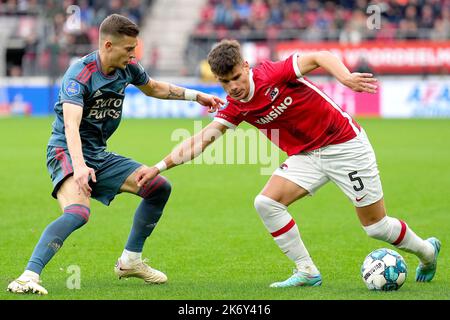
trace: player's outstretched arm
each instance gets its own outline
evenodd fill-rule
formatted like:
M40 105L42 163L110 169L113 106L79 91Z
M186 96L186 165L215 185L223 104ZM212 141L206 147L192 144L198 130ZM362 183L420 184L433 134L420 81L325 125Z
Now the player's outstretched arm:
M357 92L361 92L376 93L377 86L374 84L378 80L374 78L372 73L359 73L357 72L351 73L341 60L329 51L321 51L302 55L297 58L298 68L303 76L319 67L322 67L344 85Z
M147 167L145 166L138 171L136 177L136 182L139 187L146 184L147 182L151 180L163 171L190 161L198 156L211 144L224 134L228 127L216 121L213 121L198 133L190 138L184 141L172 150L173 151L160 162L152 167Z
M138 87L145 95L161 99L182 100L188 100L197 102L203 106L208 107L208 112L212 113L218 110L225 102L218 97L211 95L203 93L199 91L188 89L176 86L172 84L156 80L150 79L146 85L140 86Z

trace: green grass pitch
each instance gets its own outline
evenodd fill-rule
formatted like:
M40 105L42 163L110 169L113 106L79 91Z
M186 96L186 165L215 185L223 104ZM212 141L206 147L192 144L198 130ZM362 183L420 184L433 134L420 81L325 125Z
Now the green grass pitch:
M66 240L63 247L45 269L42 278L49 296L15 295L6 292L7 284L22 272L43 229L60 214L57 202L50 195L52 185L45 166L46 146L53 118L14 118L0 120L0 179L2 186L0 193L0 299L121 299L172 300L247 299L251 300L388 299L408 300L413 299L450 299L450 120L396 120L360 119L375 149L382 179L388 214L403 219L422 237L437 236L442 242L437 275L431 283L415 283L414 276L417 260L413 255L401 252L408 266L408 277L403 287L397 292L369 292L360 278L360 266L365 256L374 249L391 246L367 237L360 225L351 204L335 185L329 183L313 197L308 197L292 205L290 211L297 223L304 240L323 276L323 286L316 288L273 289L268 287L271 282L286 279L291 273L293 265L280 251L264 227L253 206L254 197L260 192L269 176L260 175L260 165L185 165L164 173L173 184L173 191L160 223L146 244L143 256L149 258L151 265L167 274L170 281L164 285L145 285L140 279L118 280L113 272L113 267L125 244L139 198L128 194L120 194L108 208L93 200L89 223ZM125 119L109 143L109 150L128 156L150 165L160 160L177 143L171 140L171 133L179 127L193 131L193 120L141 120ZM71 275L69 266L78 266L80 271L80 289L68 289L67 282Z

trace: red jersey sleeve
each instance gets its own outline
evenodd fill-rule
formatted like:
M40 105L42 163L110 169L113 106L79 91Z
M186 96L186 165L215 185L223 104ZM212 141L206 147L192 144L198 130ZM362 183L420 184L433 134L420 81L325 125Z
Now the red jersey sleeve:
M226 105L218 112L214 118L214 121L217 121L223 124L232 129L236 128L243 120L243 117L240 111L229 101L227 101Z
M277 83L284 82L286 83L295 81L302 76L297 62L299 54L295 53L285 60L274 62L270 61L266 61L261 64L261 67L268 79L270 79Z

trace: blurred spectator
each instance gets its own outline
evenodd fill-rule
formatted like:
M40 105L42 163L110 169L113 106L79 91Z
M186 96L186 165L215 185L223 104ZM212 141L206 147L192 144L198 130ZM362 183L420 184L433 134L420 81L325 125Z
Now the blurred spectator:
M354 69L354 72L367 73L372 73L373 75L373 70L368 61L365 57L361 56L359 59L357 64Z
M281 40L292 39L302 39L311 41L320 40L341 40L346 43L357 43L364 40L379 39L391 40L396 38L405 39L433 38L443 38L450 18L444 14L450 9L450 0L444 0L330 0L326 1L310 0L227 0L223 1L209 0L202 11L201 20L198 24L200 31L193 32L198 36L212 38L217 38L217 32L224 34L234 33L236 38L247 39L256 38L262 40L276 37ZM367 28L366 22L369 15L366 11L369 5L377 5L381 12L382 16L380 28L372 29Z
M199 63L200 79L204 82L211 83L215 83L216 81L214 74L213 74L209 65L206 59L204 59Z
M232 0L225 0L225 1L217 6L215 12L214 22L216 26L221 27L225 27L228 29L232 29L234 25L235 20L237 16L236 12L234 9Z
M22 76L22 70L21 66L15 65L13 65L9 67L8 74L9 77L18 77Z
M152 0L112 0L108 2L99 0L0 0L0 15L20 16L19 25L15 36L24 39L25 47L22 59L22 67L25 75L45 74L60 75L67 67L67 62L86 54L97 48L98 34L98 25L108 15L114 13L124 14L140 26L146 9ZM38 29L39 25L43 27ZM41 23L37 23L40 19Z

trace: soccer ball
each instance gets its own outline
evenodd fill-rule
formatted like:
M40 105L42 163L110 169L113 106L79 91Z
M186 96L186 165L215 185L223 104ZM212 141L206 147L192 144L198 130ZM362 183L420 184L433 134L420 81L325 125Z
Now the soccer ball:
M362 278L369 290L378 290L387 291L398 290L405 282L407 274L407 266L403 258L400 254L393 250L385 248L381 248L373 251L366 257L361 268L361 274Z

